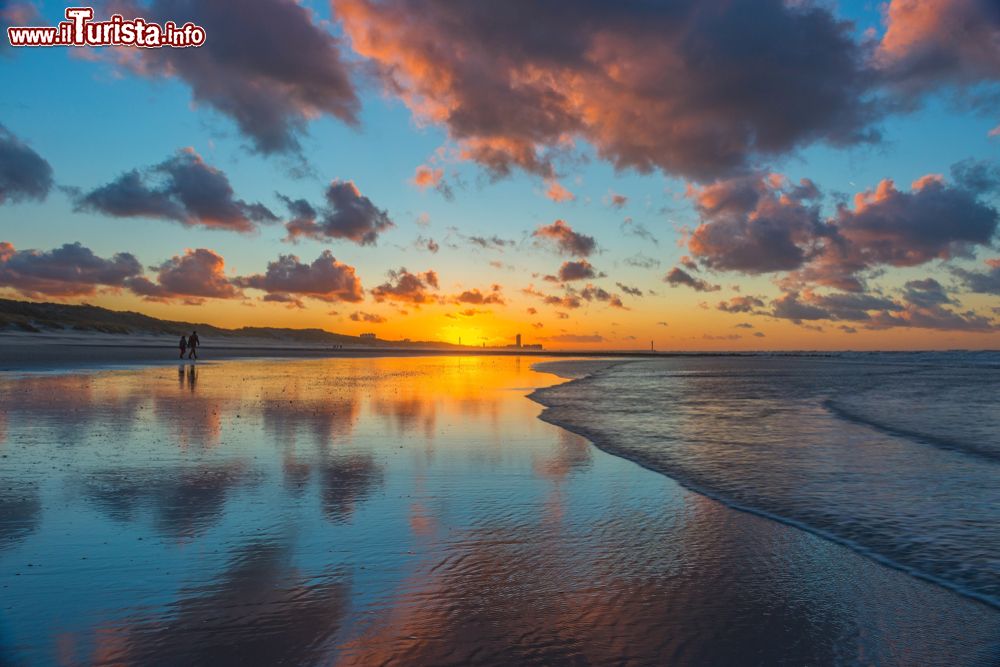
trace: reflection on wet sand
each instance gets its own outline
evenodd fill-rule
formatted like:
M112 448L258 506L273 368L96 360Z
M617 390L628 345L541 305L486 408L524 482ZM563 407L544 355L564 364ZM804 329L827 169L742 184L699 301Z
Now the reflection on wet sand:
M343 521L349 518L359 502L363 501L373 488L381 483L382 472L372 456L350 456L348 457L336 457L323 463L320 469L322 506L327 517L336 522Z
M428 664L515 663L825 664L863 660L883 664L982 664L996 658L1000 621L994 611L875 564L844 549L782 525L727 509L644 469L597 451L582 438L537 420L539 406L523 397L531 387L556 381L511 358L432 358L227 363L81 375L12 378L0 381L0 409L8 428L0 493L0 577L5 603L0 614L0 661L4 664Z
M247 481L249 476L244 464L235 462L224 465L203 466L187 469L153 470L129 469L93 472L82 480L83 496L115 521L126 522L135 520L139 511L146 508L154 515L153 523L158 533L166 537L190 537L208 529L221 516L228 493L236 486Z
M150 665L203 664L209 665L301 664L321 651L338 630L349 605L349 580L337 572L306 576L294 567L288 545L265 542L248 545L235 554L222 575L212 583L183 590L164 618L141 623L128 630L124 656L107 656L111 660L125 659L132 664Z
M24 538L35 530L41 518L41 505L37 489L28 484L16 483L0 478L0 550L11 546Z

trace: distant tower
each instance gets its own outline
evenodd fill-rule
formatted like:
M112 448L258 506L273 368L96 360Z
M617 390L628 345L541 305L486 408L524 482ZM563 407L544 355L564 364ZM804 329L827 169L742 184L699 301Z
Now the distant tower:
M522 346L522 339L521 334L517 334L516 337L515 347L517 348L521 348Z

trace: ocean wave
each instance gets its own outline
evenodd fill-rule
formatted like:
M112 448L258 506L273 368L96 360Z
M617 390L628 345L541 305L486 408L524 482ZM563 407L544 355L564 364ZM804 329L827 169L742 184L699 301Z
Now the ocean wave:
M983 458L995 462L1000 462L1000 451L988 446L981 446L976 443L944 438L934 434L892 423L888 420L881 420L858 411L854 411L840 402L831 399L823 402L824 406L835 416L848 421L873 428L893 436L910 439L922 443L928 444L951 451L961 452L969 455Z
M932 442L946 425L928 430L918 418L912 433L892 432L914 412L899 409L918 390L949 401L973 391L987 401L997 378L979 378L971 384L940 363L930 365L932 375L915 380L875 364L805 361L785 358L776 369L772 360L685 360L639 361L601 368L587 376L535 391L530 397L545 407L541 419L583 436L603 450L670 477L694 491L741 510L800 528L841 544L874 560L1000 609L1000 488L993 449L983 448L970 457L969 441ZM882 397L899 416L887 426L863 413L853 420L835 409L873 402ZM970 406L943 404L926 421L945 415L968 417ZM968 437L977 432L995 438L991 417L983 427L956 426L954 430Z

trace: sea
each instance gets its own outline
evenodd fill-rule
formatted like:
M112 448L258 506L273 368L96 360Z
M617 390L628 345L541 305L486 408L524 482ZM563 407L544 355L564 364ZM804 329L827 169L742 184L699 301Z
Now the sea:
M673 478L689 488L738 509L796 526L841 544L882 563L1000 608L1000 352L938 352L934 353L850 353L818 355L686 356L595 365L581 378L536 391L533 398L547 407L541 418L591 439L600 448Z

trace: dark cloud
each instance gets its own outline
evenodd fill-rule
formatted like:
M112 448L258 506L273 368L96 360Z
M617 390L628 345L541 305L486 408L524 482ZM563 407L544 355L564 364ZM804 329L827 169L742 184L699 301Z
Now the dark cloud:
M852 39L853 25L839 21L823 6L777 0L736 0L720 4L683 0L655 3L608 3L601 0L556 0L542 4L526 0L498 3L417 2L413 0L337 0L334 5L355 50L376 64L388 90L401 97L422 120L444 124L464 155L500 176L517 167L551 179L554 174L553 156L567 151L568 138L581 137L595 146L599 155L619 168L654 169L703 180L743 168L758 156L780 154L818 140L844 146L874 138L868 128L875 114L866 94L871 77L864 63L867 53ZM531 16L531 30L525 30L525 16Z
M586 259L582 259L577 261L567 261L562 264L558 272L558 276L559 280L564 282L596 278L597 274L593 266Z
M812 295L810 299L812 303L826 310L829 316L825 319L855 321L865 321L870 319L869 311L897 311L902 309L901 305L892 299L878 295L859 293L846 293L837 292L823 295Z
M388 272L389 280L373 289L371 294L377 302L387 301L394 301L418 305L439 301L438 296L430 292L439 288L438 277L435 271L429 270L423 273L411 273L405 267L398 270L392 270Z
M547 305L569 309L576 309L582 307L582 301L578 295L569 292L565 296L549 295L539 291L530 286L521 290L526 295L538 298ZM568 317L568 315L557 313L560 318Z
M702 279L694 277L679 267L674 267L671 271L667 273L663 280L673 287L686 286L701 292L706 292L717 291L722 288L718 285L713 285Z
M488 237L480 236L474 236L464 237L469 243L484 249L501 250L516 245L515 241L502 238L496 235Z
M718 310L730 313L751 313L760 308L765 306L764 301L760 298L750 295L743 296L739 295L730 298L729 301L720 301L716 306Z
M458 316L465 317L474 317L478 315L482 315L491 313L491 311L473 308L469 308L458 312Z
M414 243L417 248L424 249L432 253L437 253L441 246L432 238L426 238L422 236L419 236Z
M318 211L304 200L292 200L286 197L282 197L294 217L286 224L289 240L304 236L320 240L345 239L361 245L375 245L379 235L395 226L385 210L377 208L368 197L363 196L352 181L333 180L325 192L326 205Z
M690 251L705 265L713 269L738 271L749 274L789 271L788 284L795 289L815 284L851 291L865 290L865 275L886 266L903 267L916 266L933 260L969 256L975 247L990 244L1000 222L1000 213L985 198L1000 182L1000 175L993 164L966 161L953 166L951 184L941 176L929 175L915 181L908 192L898 190L892 180L883 180L876 188L857 194L851 204L841 203L831 218L822 220L817 202L818 190L810 180L791 185L783 176L758 174L739 177L689 190L702 221L689 240Z
M660 244L657 238L643 225L634 221L630 216L621 223L619 229L624 235L637 237L650 242L654 245Z
M955 185L948 185L941 177L927 176L915 181L910 192L899 191L891 180L883 180L875 189L856 195L853 209L842 205L836 214L835 223L840 233L851 245L851 249L868 265L915 266L934 259L947 259L954 256L968 256L974 246L989 244L996 231L1000 217L996 209L978 198L981 183L958 180ZM970 177L968 169L956 171L958 178Z
M185 225L246 232L256 229L256 223L277 221L277 217L261 203L251 204L236 198L227 176L221 171L209 165L192 149L183 149L161 164L142 171L134 170L122 174L118 179L78 197L76 203L77 210L92 211L118 217L146 217L172 220Z
M562 254L577 257L589 257L596 249L596 242L594 238L574 231L571 226L562 220L556 220L553 224L540 226L532 233L534 238L551 243Z
M47 196L53 184L52 168L49 163L24 142L0 123L0 204L31 199L42 200Z
M977 272L959 268L953 269L953 271L963 282L964 286L968 291L987 294L1000 295L1000 258L996 258L985 262L989 268L986 272Z
M17 250L9 242L0 242L0 287L11 288L26 296L32 297L40 295L63 297L92 295L102 287L115 288L124 287L129 279L142 275L143 271L141 264L131 253L118 253L107 259L95 255L93 251L77 242L48 251L30 250Z
M208 36L204 46L192 49L120 49L114 55L135 73L150 77L177 77L190 86L195 101L208 106L231 118L258 151L265 153L296 151L310 119L326 113L354 125L359 106L347 65L341 55L338 39L314 20L311 10L292 0L259 0L249 3L238 0L153 0L147 4L116 2L123 13L161 23L171 19L181 26L189 20L205 28Z
M623 309L627 309L618 295L610 293L600 287L589 284L579 291L579 296L587 301L597 301L606 303L612 307Z
M957 301L947 294L943 286L936 280L932 278L909 281L905 283L903 292L905 301L921 308L932 308L944 305L957 305Z
M611 193L609 197L609 203L614 209L620 210L626 206L628 202L628 197L617 193Z
M570 310L579 308L583 305L580 297L573 295L567 295L561 296L553 295L549 295L544 298L544 303L551 306L565 308ZM561 318L565 319L568 315L557 313Z
M702 338L706 340L724 340L731 341L738 340L742 338L742 336L738 334L727 334L723 335L703 334Z
M386 318L378 314L359 311L356 311L349 316L349 319L356 322L362 322L376 324L381 324L387 322Z
M354 267L337 261L329 250L325 250L310 264L301 263L296 255L280 255L276 261L269 262L265 273L238 277L233 282L241 287L261 290L269 294L294 295L313 298L329 302L341 301L352 302L362 301L363 289Z
M897 312L883 311L873 314L871 320L871 328L908 327L952 331L964 331L982 333L996 332L999 326L991 319L978 314L972 310L958 311L940 306L923 306L913 303L908 303L905 308Z
M633 256L628 257L623 260L625 264L638 268L649 269L659 268L661 264L659 260L645 256L640 252Z
M500 285L496 284L491 286L490 291L485 293L476 288L462 292L454 297L454 302L476 305L492 304L501 305L505 304Z
M777 318L788 319L796 323L806 320L817 320L830 319L830 313L822 307L801 301L799 293L795 292L788 292L771 302L773 309L771 315Z
M223 257L212 250L201 248L186 250L184 256L175 256L153 269L157 271L157 282L144 277L134 277L126 281L127 287L137 294L151 300L169 300L177 298L199 299L206 298L235 298L242 295L225 274L225 263Z
M822 295L809 291L802 293L792 291L783 294L772 302L773 310L771 314L775 317L791 320L798 323L804 320L843 320L859 322L871 321L872 317L869 311L899 311L903 309L903 305L889 298L873 295L846 292L834 293Z
M638 297L642 297L643 293L641 289L634 287L629 286L620 282L615 283L622 291L631 296Z
M991 319L970 311L959 311L946 306L959 306L958 302L946 293L942 285L935 280L927 279L906 282L900 300L879 295L845 292L821 294L810 291L785 293L773 301L771 316L790 320L796 323L821 320L860 323L870 329L905 327L960 331L985 332L997 330L997 326Z
M703 221L689 239L689 247L693 255L713 269L734 270L753 274L800 268L810 254L811 248L824 234L818 206L801 196L795 197L796 187L764 174L754 174L716 182L689 192ZM806 188L801 194L812 194Z
M299 298L287 293L269 293L262 296L260 300L264 302L286 304L289 309L303 309L306 307L304 302Z

